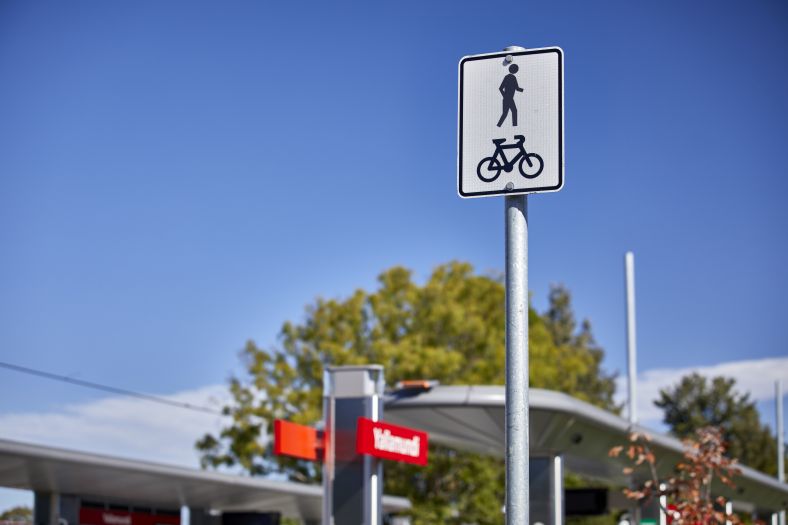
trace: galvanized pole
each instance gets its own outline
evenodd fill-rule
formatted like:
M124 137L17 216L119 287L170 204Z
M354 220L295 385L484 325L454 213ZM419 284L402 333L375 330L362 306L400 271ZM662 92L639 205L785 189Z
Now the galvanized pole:
M777 441L778 455L777 459L778 463L778 480L783 483L785 482L784 461L784 434L783 411L783 400L782 383L778 379L775 386L776 392L776 423ZM786 525L786 514L784 510L779 512L779 525Z
M527 195L505 197L506 243L506 388L505 415L506 421L506 499L505 508L507 525L529 525L529 444L528 375L528 305L527 258L528 248Z
M633 252L625 252L625 284L626 306L627 350L628 374L628 417L630 425L635 425L637 421L636 374L636 332L635 299L634 256ZM630 521L634 525L639 524L641 520L641 509L639 504L635 504ZM663 511L660 509L660 516Z
M630 424L634 425L638 422L636 407L637 402L636 395L636 329L635 304L634 254L630 252L626 252L625 257L626 304L628 367L628 414Z

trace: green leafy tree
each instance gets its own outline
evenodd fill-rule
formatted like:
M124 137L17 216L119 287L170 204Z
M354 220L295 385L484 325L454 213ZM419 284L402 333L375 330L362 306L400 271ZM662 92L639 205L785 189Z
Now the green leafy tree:
M435 379L445 384L504 384L504 288L500 279L475 274L471 265L455 262L437 267L422 286L414 282L410 270L397 266L380 274L376 291L358 290L345 299L319 299L307 308L303 322L283 324L279 346L264 349L249 341L241 354L247 375L230 379L233 402L224 409L233 422L216 436L207 434L197 444L203 467L240 466L251 474L285 473L291 480L318 481L321 465L270 454L269 423L277 417L304 424L315 424L322 416L322 372L325 365L384 364L388 380ZM501 460L431 446L429 466L422 468L392 463L386 464L385 491L410 498L414 524L475 522L481 524L502 523L503 467ZM550 314L543 316L530 309L530 379L532 386L567 392L602 407L612 409L613 378L604 374L599 366L603 351L595 345L588 322L576 331L568 292L559 287L551 293Z
M15 506L0 513L0 521L30 522L32 522L33 516L33 512L31 508L26 506Z
M690 437L703 428L709 426L719 427L727 444L727 454L737 459L743 464L771 475L776 475L776 441L768 427L760 422L759 414L754 401L750 400L749 395L740 393L735 390L735 380L731 378L717 377L710 380L703 376L694 373L684 377L674 387L662 390L654 404L664 410L663 420L671 429L672 433L681 438Z

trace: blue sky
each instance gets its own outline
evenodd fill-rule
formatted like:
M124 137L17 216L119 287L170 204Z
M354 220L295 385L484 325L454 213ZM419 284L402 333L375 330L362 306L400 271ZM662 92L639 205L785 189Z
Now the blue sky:
M437 265L455 259L470 261L482 272L503 270L503 202L496 198L463 201L455 194L457 63L463 55L496 51L512 43L528 47L561 46L565 51L566 183L562 192L530 197L530 280L535 306L544 308L550 283L565 283L572 292L578 316L590 318L610 371L624 371L623 252L634 250L637 263L639 366L642 371L711 367L722 363L776 359L770 378L788 379L783 313L788 309L788 265L785 150L788 146L788 7L783 1L431 2L34 2L7 0L0 5L0 358L5 361L164 396L222 383L238 368L237 352L248 338L271 345L283 321L302 319L304 307L319 296L334 297L374 286L377 273L393 265L408 265L421 280ZM0 414L58 413L70 406L100 401L107 395L0 370Z

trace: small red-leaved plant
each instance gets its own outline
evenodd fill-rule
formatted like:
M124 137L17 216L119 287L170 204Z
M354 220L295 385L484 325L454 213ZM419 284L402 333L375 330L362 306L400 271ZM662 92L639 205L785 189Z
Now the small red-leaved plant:
M713 427L705 427L697 431L694 437L684 440L685 450L682 460L677 464L674 476L663 480L659 479L655 465L656 459L649 446L651 439L646 433L631 433L627 445L613 447L609 452L609 456L618 457L623 453L632 465L623 469L624 474L629 475L639 468L647 468L651 478L636 489L625 489L624 493L628 499L648 501L665 495L672 505L670 509L661 508L672 518L673 522L687 525L724 523L728 521L736 524L741 522L736 515L725 515L726 500L720 496L714 498L711 493L712 482L716 479L729 486L734 488L733 477L740 473L736 460L725 456L726 446L719 428Z

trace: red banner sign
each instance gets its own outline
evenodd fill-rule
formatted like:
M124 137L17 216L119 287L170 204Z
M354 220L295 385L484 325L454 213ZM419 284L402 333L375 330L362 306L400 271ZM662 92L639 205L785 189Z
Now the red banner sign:
M81 507L79 513L79 521L80 525L180 525L180 516L168 514L154 514L136 511L132 512L117 510L108 510L96 508L91 508Z
M421 465L427 465L428 445L428 433L408 428L375 421L365 418L358 418L356 450L360 454L365 454L386 459Z
M285 455L302 459L316 461L319 457L319 449L322 448L319 442L317 429L283 420L274 420L274 454L279 455Z

